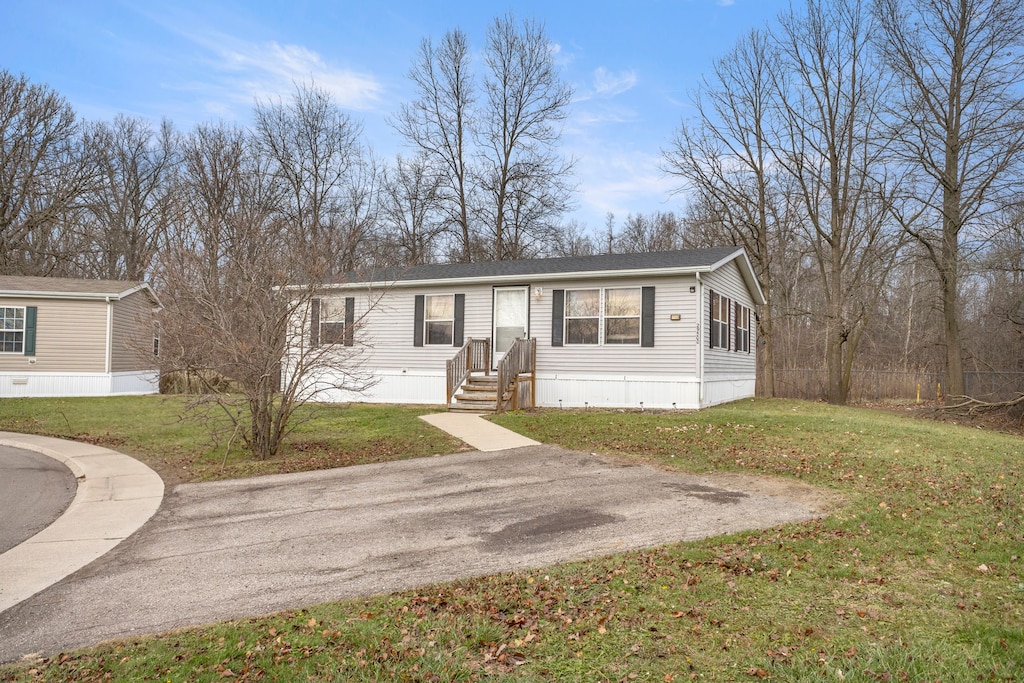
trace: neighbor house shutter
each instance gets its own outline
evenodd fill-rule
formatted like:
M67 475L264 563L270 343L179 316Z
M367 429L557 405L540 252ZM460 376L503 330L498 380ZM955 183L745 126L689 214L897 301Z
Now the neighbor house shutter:
M416 295L414 307L414 338L413 343L415 347L423 347L423 336L424 318L425 302L424 295Z
M319 298L312 298L310 304L310 345L315 348L319 346L320 315L321 301Z
M453 347L460 347L463 345L464 331L465 294L455 294L455 309L454 314Z
M354 297L346 297L345 302L344 340L344 346L352 346L354 339Z
M25 314L25 326L23 346L23 352L25 356L34 356L36 351L37 310L37 306L27 306Z
M641 347L654 347L655 315L655 288L652 286L642 288L641 322L640 337Z
M551 345L559 347L563 345L564 319L564 290L560 289L552 290L552 322Z

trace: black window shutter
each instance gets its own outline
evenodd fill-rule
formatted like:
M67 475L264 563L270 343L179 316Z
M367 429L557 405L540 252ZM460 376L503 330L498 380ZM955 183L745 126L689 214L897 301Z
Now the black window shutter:
M739 324L740 312L740 306L739 302L734 302L733 308L733 312L734 346L733 351L740 351L741 344Z
M563 346L564 318L564 290L560 289L552 290L552 322L551 345L558 347Z
M36 352L37 310L37 306L27 306L25 314L25 326L23 342L23 352L25 356L34 356Z
M354 297L345 297L345 304L344 339L344 346L353 346L354 338L354 317L355 301Z
M312 298L310 304L310 347L319 347L320 310L322 301L318 298Z
M455 294L455 302L453 340L453 347L459 347L463 346L464 330L464 322L465 294Z
M424 316L425 304L424 295L416 295L414 307L414 338L413 343L415 347L423 347L423 338Z
M719 326L715 319L716 307L716 295L713 290L709 290L710 313L709 316L709 347L714 348L718 340L719 330Z
M641 324L640 337L641 347L654 347L655 317L655 288L652 286L642 288Z

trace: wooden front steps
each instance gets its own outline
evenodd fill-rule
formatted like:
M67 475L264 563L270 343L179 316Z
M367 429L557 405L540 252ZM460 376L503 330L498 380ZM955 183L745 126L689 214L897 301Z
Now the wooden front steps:
M470 374L463 383L458 393L453 396L453 401L449 403L448 409L452 411L483 413L493 413L497 412L498 377L494 374ZM506 400L509 398L507 388L502 399Z

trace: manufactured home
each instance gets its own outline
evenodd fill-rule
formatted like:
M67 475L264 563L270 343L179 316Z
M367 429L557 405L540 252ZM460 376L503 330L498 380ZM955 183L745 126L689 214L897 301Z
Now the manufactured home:
M361 348L359 366L373 374L376 384L360 394L329 389L318 394L319 400L444 404L453 409L495 410L530 406L665 409L696 409L754 395L756 368L755 308L765 300L745 252L737 247L645 253L417 266L324 286L307 310L290 350L293 359L306 348L330 346ZM331 385L331 378L318 375L318 383Z
M160 304L147 283L42 277L0 276L0 397L93 396L157 393L159 386L154 315Z

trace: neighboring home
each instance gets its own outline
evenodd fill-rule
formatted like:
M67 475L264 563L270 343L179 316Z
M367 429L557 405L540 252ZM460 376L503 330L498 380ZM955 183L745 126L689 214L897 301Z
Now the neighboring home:
M154 315L160 304L147 283L42 277L0 276L0 397L29 396L95 396L154 393L158 391L157 340Z
M357 362L376 376L378 383L360 395L330 389L318 395L318 400L442 404L494 410L498 384L503 386L501 408L537 406L695 409L755 395L756 354L754 307L765 301L745 252L739 247L476 263L415 266L358 282L325 285L302 324L304 350L328 344L365 347ZM513 347L516 366L502 368L499 360ZM293 342L291 364L300 352Z

